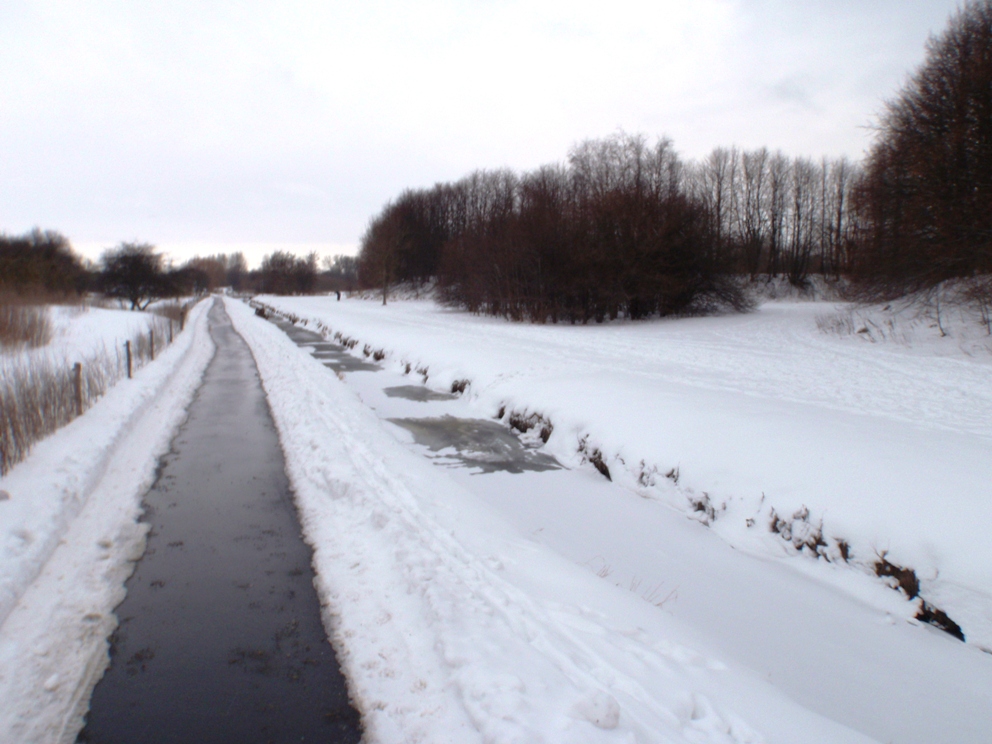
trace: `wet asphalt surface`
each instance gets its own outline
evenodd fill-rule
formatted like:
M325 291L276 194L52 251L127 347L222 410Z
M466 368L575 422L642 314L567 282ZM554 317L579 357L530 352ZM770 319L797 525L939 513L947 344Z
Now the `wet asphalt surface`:
M127 584L127 596L116 612L121 624L111 639L111 665L94 691L86 724L77 741L91 744L309 742L359 742L361 735L359 715L349 704L346 685L323 627L311 569L311 549L303 542L276 432L251 353L218 303L208 316L217 351L169 453L161 460L158 478L145 498L145 519L151 526L145 553Z

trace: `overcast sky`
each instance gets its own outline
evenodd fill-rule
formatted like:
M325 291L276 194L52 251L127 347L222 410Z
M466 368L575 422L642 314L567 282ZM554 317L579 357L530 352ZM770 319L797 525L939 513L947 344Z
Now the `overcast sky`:
M133 239L156 243L179 261L191 254L245 249L251 263L277 246L329 254L353 251L370 216L403 188L453 180L476 168L527 168L564 159L572 143L619 130L669 136L685 158L700 158L716 146L771 147L795 155L860 157L871 138L867 125L923 59L926 38L942 30L957 0L678 0L587 2L576 0L259 1L28 2L0 0L0 231L17 234L35 226L59 230L91 258L107 246Z

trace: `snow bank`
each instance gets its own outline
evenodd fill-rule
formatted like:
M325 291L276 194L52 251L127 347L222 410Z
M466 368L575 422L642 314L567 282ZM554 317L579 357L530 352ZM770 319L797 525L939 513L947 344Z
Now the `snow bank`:
M370 410L333 373L298 348L276 327L254 316L249 307L226 300L227 311L254 354L279 432L306 539L313 546L318 588L326 622L372 742L590 742L594 741L751 742L854 742L868 739L805 710L747 671L721 662L698 644L692 632L636 595L611 585L521 535L444 472L399 444Z
M158 457L164 453L213 352L206 321L207 301L193 308L185 332L131 380L122 380L86 413L35 446L28 459L12 468L0 481L0 643L0 741L35 742L74 741L90 691L107 660L106 639L117 622L110 612L123 596L123 582L130 571L129 562L141 554L144 533L137 523L141 496L153 480Z
M263 301L324 328L386 352L387 363L428 370L428 384L446 390L454 380L471 380L469 391L481 415L540 412L555 425L547 448L566 462L579 463L600 451L613 479L704 520L735 546L768 555L816 554L842 564L845 555L861 570L870 572L880 557L916 571L923 597L959 622L970 642L992 649L992 512L987 508L992 472L992 354L965 354L950 339L937 351L821 333L816 318L844 308L825 302L768 302L751 315L576 327L517 324L446 309L426 301L403 301L386 306L352 299L261 297Z

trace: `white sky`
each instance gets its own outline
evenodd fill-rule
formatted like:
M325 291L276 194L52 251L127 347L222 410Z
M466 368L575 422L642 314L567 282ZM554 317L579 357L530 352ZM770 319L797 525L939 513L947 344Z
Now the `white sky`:
M716 146L771 147L793 154L861 156L870 138L866 125L923 59L925 40L943 29L958 0L613 0L609 3L572 0L279 1L0 2L0 230L13 234L37 226L60 230L90 258L124 239L156 243L179 261L194 253L245 250L251 264L276 247L324 253L352 252L370 216L403 188L456 179L477 167L526 169L564 159L572 143L624 130L671 137L684 157L701 157Z

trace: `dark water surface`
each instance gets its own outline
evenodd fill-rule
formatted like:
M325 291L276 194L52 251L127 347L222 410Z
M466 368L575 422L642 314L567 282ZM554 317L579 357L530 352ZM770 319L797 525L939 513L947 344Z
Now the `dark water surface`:
M158 479L145 498L146 519L151 525L147 550L127 584L127 597L116 611L121 624L112 638L111 665L95 690L80 742L105 744L150 743L359 742L361 735L359 716L349 704L346 685L322 626L311 566L311 549L302 540L277 435L251 353L218 302L210 311L210 330L218 349L168 455L163 458Z
M518 474L529 471L559 470L561 466L554 457L527 446L507 427L501 423L480 419L460 418L446 415L432 418L388 418L389 421L411 432L416 442L444 456L441 460L476 469L481 473L506 472Z
M379 365L365 361L349 353L347 348L342 345L327 340L320 334L297 325L278 317L273 317L269 319L283 330L297 345L312 347L312 355L335 372L343 373L361 371L377 371L381 369Z

